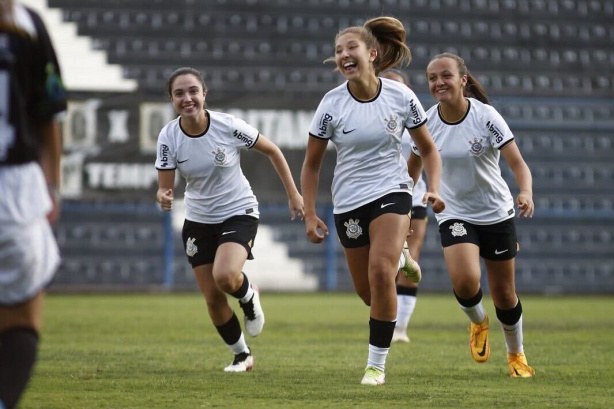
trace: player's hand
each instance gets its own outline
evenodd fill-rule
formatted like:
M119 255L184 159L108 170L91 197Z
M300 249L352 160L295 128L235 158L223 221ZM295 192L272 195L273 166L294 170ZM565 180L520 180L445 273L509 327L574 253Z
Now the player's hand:
M169 189L165 191L160 189L159 189L157 193L157 200L160 205L161 209L165 211L169 211L172 210L173 202L174 199L173 194L173 189Z
M49 193L52 204L52 208L47 215L47 219L49 224L53 225L59 220L61 208L61 197L59 191L56 187L49 187Z
M305 223L306 233L309 239L313 243L321 243L324 239L329 233L328 229L326 225L316 214L304 217Z
M438 193L430 192L426 192L423 198L423 204L428 204L426 203L430 201L432 209L434 213L441 213L445 208L445 203Z
M297 192L289 197L288 205L289 203L290 216L291 220L295 220L297 214L303 221L305 217L304 204L302 196Z
M516 200L519 212L517 217L519 218L523 216L526 217L532 218L534 213L534 203L532 198L532 194L520 192Z

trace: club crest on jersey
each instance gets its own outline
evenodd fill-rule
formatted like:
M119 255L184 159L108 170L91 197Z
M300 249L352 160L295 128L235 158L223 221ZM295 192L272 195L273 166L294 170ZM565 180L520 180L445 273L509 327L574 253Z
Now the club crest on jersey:
M385 118L384 121L386 122L386 126L385 129L388 134L394 135L398 132L399 128L399 125L398 116L393 115L391 114L389 118Z
M475 138L472 140L468 141L470 148L469 153L473 156L479 157L485 150L485 146L481 143L483 142L483 138Z
M354 219L349 219L347 223L346 221L343 225L347 227L346 234L350 239L357 239L361 234L362 236L362 229L359 225L359 219L353 220Z
M450 231L451 229L451 234L456 237L460 237L466 235L467 235L467 231L463 224L464 223L460 223L456 222L451 226L449 226Z
M189 257L193 257L198 251L198 249L196 245L194 244L195 238L188 238L186 242L186 253Z
M214 156L214 161L215 165L220 166L226 165L227 161L226 148L217 147L216 151L211 152Z

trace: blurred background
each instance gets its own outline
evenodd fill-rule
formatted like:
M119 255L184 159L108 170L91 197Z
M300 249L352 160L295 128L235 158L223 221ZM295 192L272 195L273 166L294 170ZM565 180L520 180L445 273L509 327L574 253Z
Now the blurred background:
M42 14L55 44L69 95L69 108L64 125L63 216L56 230L64 261L51 291L161 291L198 290L184 253L179 232L183 221L180 199L173 214L161 212L156 204L157 174L154 164L158 132L174 115L166 93L166 79L176 67L191 66L202 71L209 89L208 108L231 113L249 122L282 148L298 185L311 118L322 96L344 79L321 61L333 55L334 37L338 30L380 15L391 15L403 21L414 60L406 70L412 86L426 110L435 103L428 93L424 71L431 56L448 50L460 55L488 92L492 103L508 122L534 178L535 217L516 223L521 252L517 258L517 287L521 293L614 293L614 0L64 0L22 0ZM242 155L242 167L261 205L261 222L254 249L256 260L248 262L245 269L264 290L293 291L352 291L352 285L333 222L330 189L336 153L331 149L326 155L320 178L319 213L332 232L322 245L309 244L300 221L290 222L283 188L267 158L251 151ZM436 225L432 212L421 258L423 277L420 291L451 291ZM504 162L501 170L514 194L518 193L510 170ZM177 180L177 193L181 199L182 182Z

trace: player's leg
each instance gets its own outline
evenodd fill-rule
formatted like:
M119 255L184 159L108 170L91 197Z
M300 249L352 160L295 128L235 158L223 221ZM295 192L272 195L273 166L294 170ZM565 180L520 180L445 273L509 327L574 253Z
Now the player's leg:
M489 226L484 226L482 233L488 244L482 248L481 253L485 263L490 291L496 311L497 316L501 324L506 344L509 369L511 377L534 377L534 371L528 364L524 352L522 318L522 305L516 293L515 284L515 259L518 249L514 220L510 219L504 222Z
M4 224L0 230L0 400L5 407L11 408L16 405L30 378L36 359L38 343L38 333L41 326L44 289L52 280L60 261L58 248L50 226L45 217L26 225L18 225Z
M369 285L368 272L369 252L370 246L366 245L355 248L344 248L346 259L352 280L353 285L356 293L367 306L371 306L371 294Z
M469 344L471 355L476 362L485 362L489 357L490 353L489 330L489 319L482 302L482 290L480 284L481 273L480 260L479 235L474 225L461 220L448 220L439 226L444 257L457 301L471 322L470 329L470 340Z
M23 303L13 306L0 306L0 407L14 408L27 385L36 359L38 342L38 334L41 324L42 308L44 293L41 292L33 298Z
M212 276L213 264L206 264L194 268L194 273L199 287L205 298L209 315L220 336L234 355L236 359L224 370L228 372L242 372L251 370L253 367L253 357L243 335L239 321L228 302L227 295L218 285Z
M397 315L395 331L393 335L393 342L410 342L409 338L407 334L407 328L416 305L417 300L418 284L412 280L408 279L404 274L400 273L397 276ZM411 230L413 230L413 234L407 237L406 241L409 253L413 256L414 260L418 263L426 232L427 222L426 217L414 217L412 208Z
M406 214L385 213L372 220L369 227L370 247L368 265L368 276L371 298L369 352L366 372L362 384L375 385L385 383L385 365L393 334L397 310L396 299L396 282L398 255L402 249L409 226L409 219Z
M214 279L223 290L238 300L244 315L244 322L246 331L250 336L254 337L260 334L265 322L265 317L261 306L259 290L257 286L251 283L248 277L242 272L246 259L254 259L251 250L254 243L258 225L258 219L248 216L234 216L223 222L218 237L219 245L216 252L213 270Z

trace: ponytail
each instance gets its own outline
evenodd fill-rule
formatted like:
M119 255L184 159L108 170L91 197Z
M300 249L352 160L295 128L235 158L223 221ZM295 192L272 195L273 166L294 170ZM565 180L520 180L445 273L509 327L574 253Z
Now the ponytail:
M408 65L412 58L410 48L405 44L406 35L406 31L403 25L398 19L391 17L379 17L368 20L363 26L370 31L377 41L377 46L378 54L373 63L376 75L385 70L400 65Z
M375 73L376 77L381 72L396 66L408 65L412 58L410 48L405 44L406 32L404 26L399 20L393 17L376 17L365 22L363 26L354 26L346 28L338 32L335 38L335 42L341 36L349 33L353 33L359 35L369 49L377 49L377 55L373 63ZM330 57L323 62L335 62L335 57Z
M481 83L468 71L467 72L467 82L464 88L463 93L464 96L476 99L485 104L490 104L485 90Z

